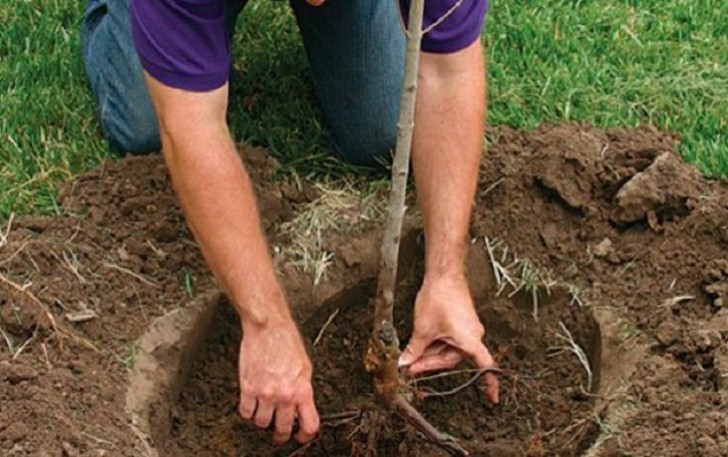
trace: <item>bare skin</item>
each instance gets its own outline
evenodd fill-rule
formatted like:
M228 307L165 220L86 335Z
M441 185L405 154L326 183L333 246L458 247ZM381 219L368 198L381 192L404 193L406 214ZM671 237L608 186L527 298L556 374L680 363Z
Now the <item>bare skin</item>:
M277 279L262 231L251 183L241 160L237 154L226 125L227 85L212 92L194 93L168 87L147 75L147 81L159 121L164 154L179 199L187 220L211 269L231 298L241 318L244 337L240 349L239 367L241 392L238 412L243 419L250 420L260 427L268 427L275 414L274 440L285 443L290 437L294 418L298 416L300 429L295 438L302 443L310 440L319 430L319 417L314 404L311 383L312 366L289 310L283 290Z
M420 62L413 151L413 163L419 201L423 214L426 244L425 277L415 304L414 333L399 363L409 366L408 371L413 375L428 371L452 368L466 358L470 358L478 368L490 368L496 364L482 341L484 328L477 316L465 276L465 261L467 253L469 225L475 193L484 131L485 99L485 69L481 45L477 42L457 53L443 55L423 53ZM489 401L498 403L498 378L493 375L486 375L486 394Z
M211 269L229 295L241 319L243 333L239 361L240 397L238 414L265 429L275 418L274 437L275 442L289 441L296 417L300 428L294 439L302 443L310 441L318 431L320 420L314 403L311 382L312 366L290 312L283 289L277 279L262 230L250 179L231 139L225 119L228 86L208 92L198 93L170 88L146 74L147 82L159 122L164 156L187 221ZM402 360L415 373L452 366L469 356L480 367L492 366L494 361L481 341L484 330L477 317L464 278L464 264L469 220L476 182L483 127L484 95L482 58L475 59L481 48L477 44L460 53L437 56L423 54L413 157L420 201L423 209L427 244L426 277L417 299L415 314L415 334ZM488 394L491 401L497 402L497 381L490 380ZM324 4L324 0L309 0L312 5Z

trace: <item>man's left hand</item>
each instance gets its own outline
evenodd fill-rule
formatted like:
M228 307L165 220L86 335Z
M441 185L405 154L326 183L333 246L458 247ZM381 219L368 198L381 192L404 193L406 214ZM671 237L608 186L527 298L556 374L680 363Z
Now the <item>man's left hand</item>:
M400 359L400 366L407 366L409 375L415 375L426 372L453 368L465 358L470 358L479 369L495 368L495 361L482 341L485 330L476 313L466 279L461 276L432 279L426 278L415 302L414 331L411 339ZM486 373L485 378L485 393L488 400L495 405L499 402L499 380L493 373Z

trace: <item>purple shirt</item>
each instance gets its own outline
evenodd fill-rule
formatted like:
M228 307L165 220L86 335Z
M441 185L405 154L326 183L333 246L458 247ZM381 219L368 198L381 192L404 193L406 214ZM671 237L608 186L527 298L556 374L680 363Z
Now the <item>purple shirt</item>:
M461 0L460 5L455 9L439 24L423 36L421 47L423 51L434 53L452 53L463 49L471 44L479 37L483 27L484 18L488 7L488 0ZM458 4L458 0L425 0L425 7L423 21L423 29L426 30L432 25L447 14L454 6ZM400 10L406 25L409 14L410 0L399 0Z
M208 91L221 87L228 79L231 56L230 45L226 31L224 13L224 0L130 0L130 18L133 40L143 68L156 79L168 86L193 91ZM451 53L463 49L471 44L479 37L489 0L462 0L462 4L423 38L422 47L424 51L436 53ZM425 29L447 12L459 0L426 0L424 23ZM398 0L405 22L409 6L409 0ZM373 1L392 1L388 0L368 0Z

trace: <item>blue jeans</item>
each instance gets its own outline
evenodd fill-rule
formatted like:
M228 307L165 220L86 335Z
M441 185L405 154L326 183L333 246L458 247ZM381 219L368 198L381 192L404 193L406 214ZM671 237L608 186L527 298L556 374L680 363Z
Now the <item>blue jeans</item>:
M396 143L396 127L404 66L405 41L399 25L399 15L395 0L328 0L322 7L312 7L303 0L290 0L313 72L317 95L320 101L324 124L333 147L346 160L353 163L372 165L379 159L388 157ZM140 154L160 150L160 140L157 121L131 37L128 15L128 0L88 0L81 31L82 53L90 85L98 107L98 114L103 133L113 148L121 152ZM228 29L232 35L235 23L247 0L225 0Z

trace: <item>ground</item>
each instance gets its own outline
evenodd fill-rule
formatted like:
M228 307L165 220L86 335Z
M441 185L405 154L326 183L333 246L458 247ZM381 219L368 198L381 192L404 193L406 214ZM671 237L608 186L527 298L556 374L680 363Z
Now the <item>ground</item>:
M360 365L371 314L370 307L384 192L360 194L352 187L334 190L277 172L278 164L260 148L240 149L252 171L276 264L310 348L316 371L314 380L319 408L325 419L320 437L310 446L271 447L267 435L243 424L235 417L237 329L236 321L207 271L178 210L163 163L158 156L109 162L66 183L57 200L64 217L20 217L7 222L0 243L0 329L0 450L7 456L266 455L361 455L374 444L380 455L441 455L396 418L379 421L371 400L369 378ZM478 310L488 329L486 340L502 367L503 403L496 408L485 405L475 384L452 396L423 398L429 393L447 391L471 374L463 371L448 378L410 383L418 407L442 430L461 439L474 455L614 455L719 456L728 454L727 390L728 358L728 315L724 308L728 272L728 188L705 180L675 152L676 137L648 128L603 131L583 124L545 125L529 133L502 127L489 132L471 233L469 277ZM415 211L407 224L396 318L405 341L409 332L411 298L421 277L421 231ZM332 218L346 223L326 224Z
M0 83L0 313L0 455L218 455L230 453L337 455L378 441L382 455L435 453L396 421L377 425L370 407L368 378L359 368L362 337L369 327L366 303L376 267L383 181L378 174L359 181L335 158L325 140L304 53L287 2L252 1L240 21L236 35L229 121L235 137L268 149L242 149L254 174L277 264L312 350L320 408L327 418L321 437L307 449L269 448L266 434L253 433L234 417L236 327L184 226L159 157L110 161L114 156L101 136L79 53L79 24L84 0L22 1L0 4ZM584 121L603 129L647 124L680 134L681 139L646 128L626 132L598 130L584 125L543 126L531 133L501 127L491 131L472 231L470 280L493 347L504 370L504 405L486 409L473 387L444 399L430 398L416 403L442 430L460 437L477 455L727 455L726 392L728 316L723 308L728 287L726 191L719 183L705 181L679 160L675 150L705 176L728 175L728 87L727 2L667 0L612 2L492 1L483 36L488 62L489 124L530 130L545 122ZM408 307L420 273L419 227L415 213L409 224L397 322L408 335ZM418 392L454 387L462 378L418 384Z

